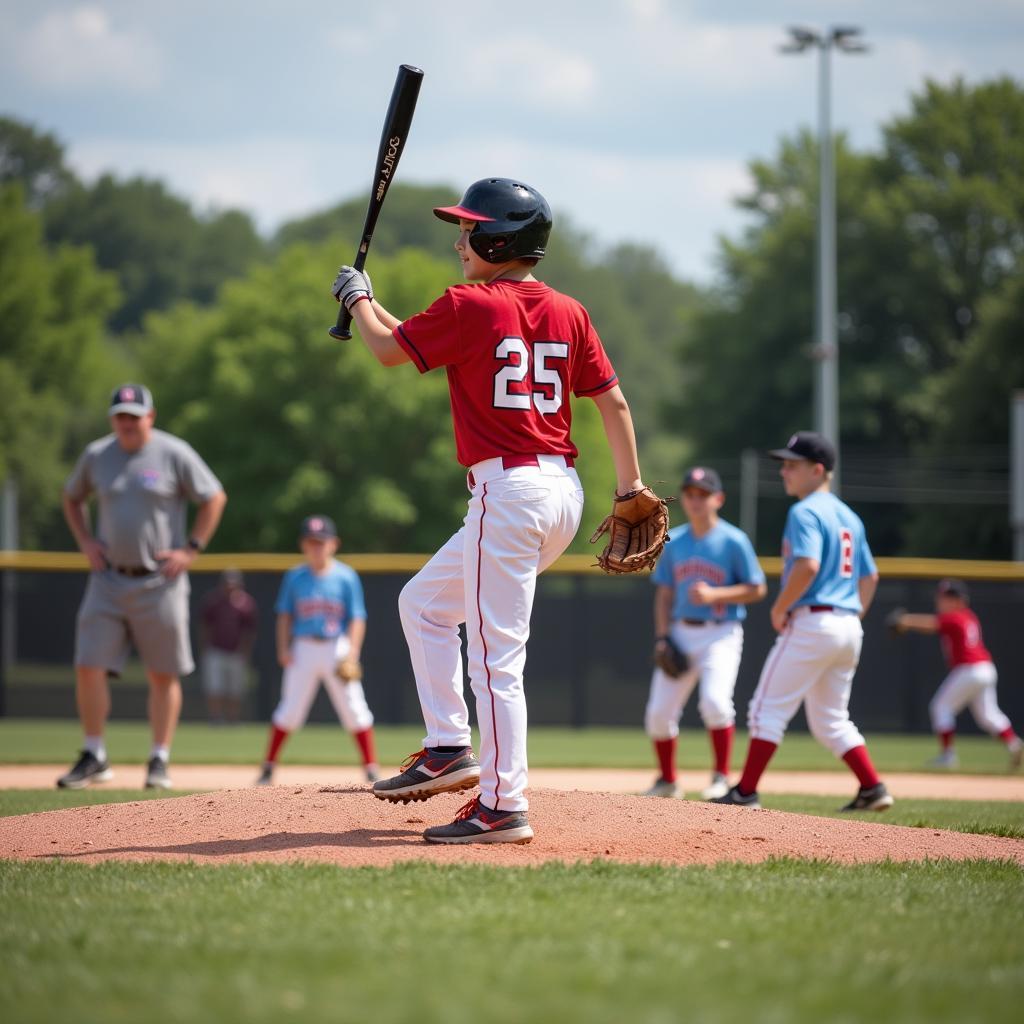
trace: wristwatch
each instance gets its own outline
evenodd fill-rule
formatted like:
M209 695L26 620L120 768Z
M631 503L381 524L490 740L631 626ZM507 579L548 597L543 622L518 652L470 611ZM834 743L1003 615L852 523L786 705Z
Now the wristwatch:
M203 549L203 544L194 536L190 536L187 541L187 547L196 552L201 552Z

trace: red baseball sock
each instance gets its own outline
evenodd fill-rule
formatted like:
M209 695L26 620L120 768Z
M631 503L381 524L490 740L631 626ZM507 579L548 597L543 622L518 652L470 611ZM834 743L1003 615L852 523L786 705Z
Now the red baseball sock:
M844 754L843 759L860 782L861 788L869 788L876 785L881 781L874 767L865 745L861 745L851 749Z
M289 733L273 724L266 756L265 763L271 764L275 764L280 750Z
M1017 738L1013 728L1009 726L998 734L998 738L1008 745L1012 744Z
M722 728L708 730L714 755L715 772L724 775L728 775L730 767L732 747L735 730L734 724Z
M363 760L364 765L369 765L376 764L376 760L374 744L374 734L371 726L361 731L353 734L353 737L359 747Z
M676 782L676 761L677 737L672 737L667 739L655 740L653 742L660 768L662 779L669 782Z
M756 792L760 778L779 745L763 739L751 738L745 764L738 788L742 795L749 795Z
M939 733L938 736L942 750L946 751L952 748L955 735L955 730L947 730Z

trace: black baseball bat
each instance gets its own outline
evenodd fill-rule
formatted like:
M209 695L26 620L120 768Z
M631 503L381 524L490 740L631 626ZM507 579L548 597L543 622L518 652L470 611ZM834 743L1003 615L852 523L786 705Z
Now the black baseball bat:
M423 77L422 69L403 64L399 68L383 127L372 186L360 243L352 265L359 271L363 269L375 226L385 198L405 147ZM351 331L352 315L342 303L336 323L328 332L335 339L346 340L352 337Z

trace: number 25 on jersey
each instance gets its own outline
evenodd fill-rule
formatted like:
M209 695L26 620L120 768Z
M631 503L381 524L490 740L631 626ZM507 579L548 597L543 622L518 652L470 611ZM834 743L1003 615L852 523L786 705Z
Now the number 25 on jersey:
M509 336L502 339L495 351L496 358L506 362L494 375L493 407L529 411L533 406L542 414L556 413L563 404L563 384L562 367L567 363L569 347L568 342L548 341L533 342L532 349L521 337Z

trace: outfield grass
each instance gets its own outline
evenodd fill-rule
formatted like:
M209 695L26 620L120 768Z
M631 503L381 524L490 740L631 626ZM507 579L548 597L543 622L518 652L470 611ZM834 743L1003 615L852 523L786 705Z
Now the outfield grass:
M900 799L894 808L883 815L866 813L857 817L886 824L946 829L1024 839L1024 803L997 801L969 801L918 799L906 800ZM0 817L80 806L189 795L185 791L169 796L165 791L99 788L79 790L0 790ZM770 795L762 798L763 805L770 809L850 820L850 814L841 814L836 810L840 801L834 797L791 795Z
M0 862L0 999L6 1020L29 1024L67 1020L82 1024L203 1024L216 1022L425 1024L460 1021L664 1024L673 1021L756 1024L997 1022L1018 1020L1024 989L1020 933L1024 896L1020 868L998 862L885 864L850 867L794 861L681 869L596 864L508 870L407 864L388 869L339 870L326 866L225 866L35 863Z
M529 758L534 767L566 767L653 768L654 762L650 744L640 728L590 728L582 730L535 726L529 732ZM174 742L173 759L179 763L258 764L264 754L268 727L253 724L214 728L205 724L183 723ZM81 742L80 726L73 720L0 719L0 763L71 763ZM289 738L281 763L308 764L358 764L354 743L337 725L310 725ZM924 765L936 752L933 738L919 735L878 734L868 738L873 758L883 772L927 770ZM788 735L772 763L775 770L848 770L804 732ZM113 722L108 725L107 740L112 759L120 763L144 763L150 748L149 728L144 722ZM1002 745L988 738L973 736L958 740L962 772L978 774L1006 773L1007 758ZM397 765L409 752L420 748L422 728L411 726L383 726L376 729L380 759L383 765ZM704 731L686 729L680 734L680 763L682 768L705 770L709 763L709 744ZM746 734L736 735L737 765L746 751Z

